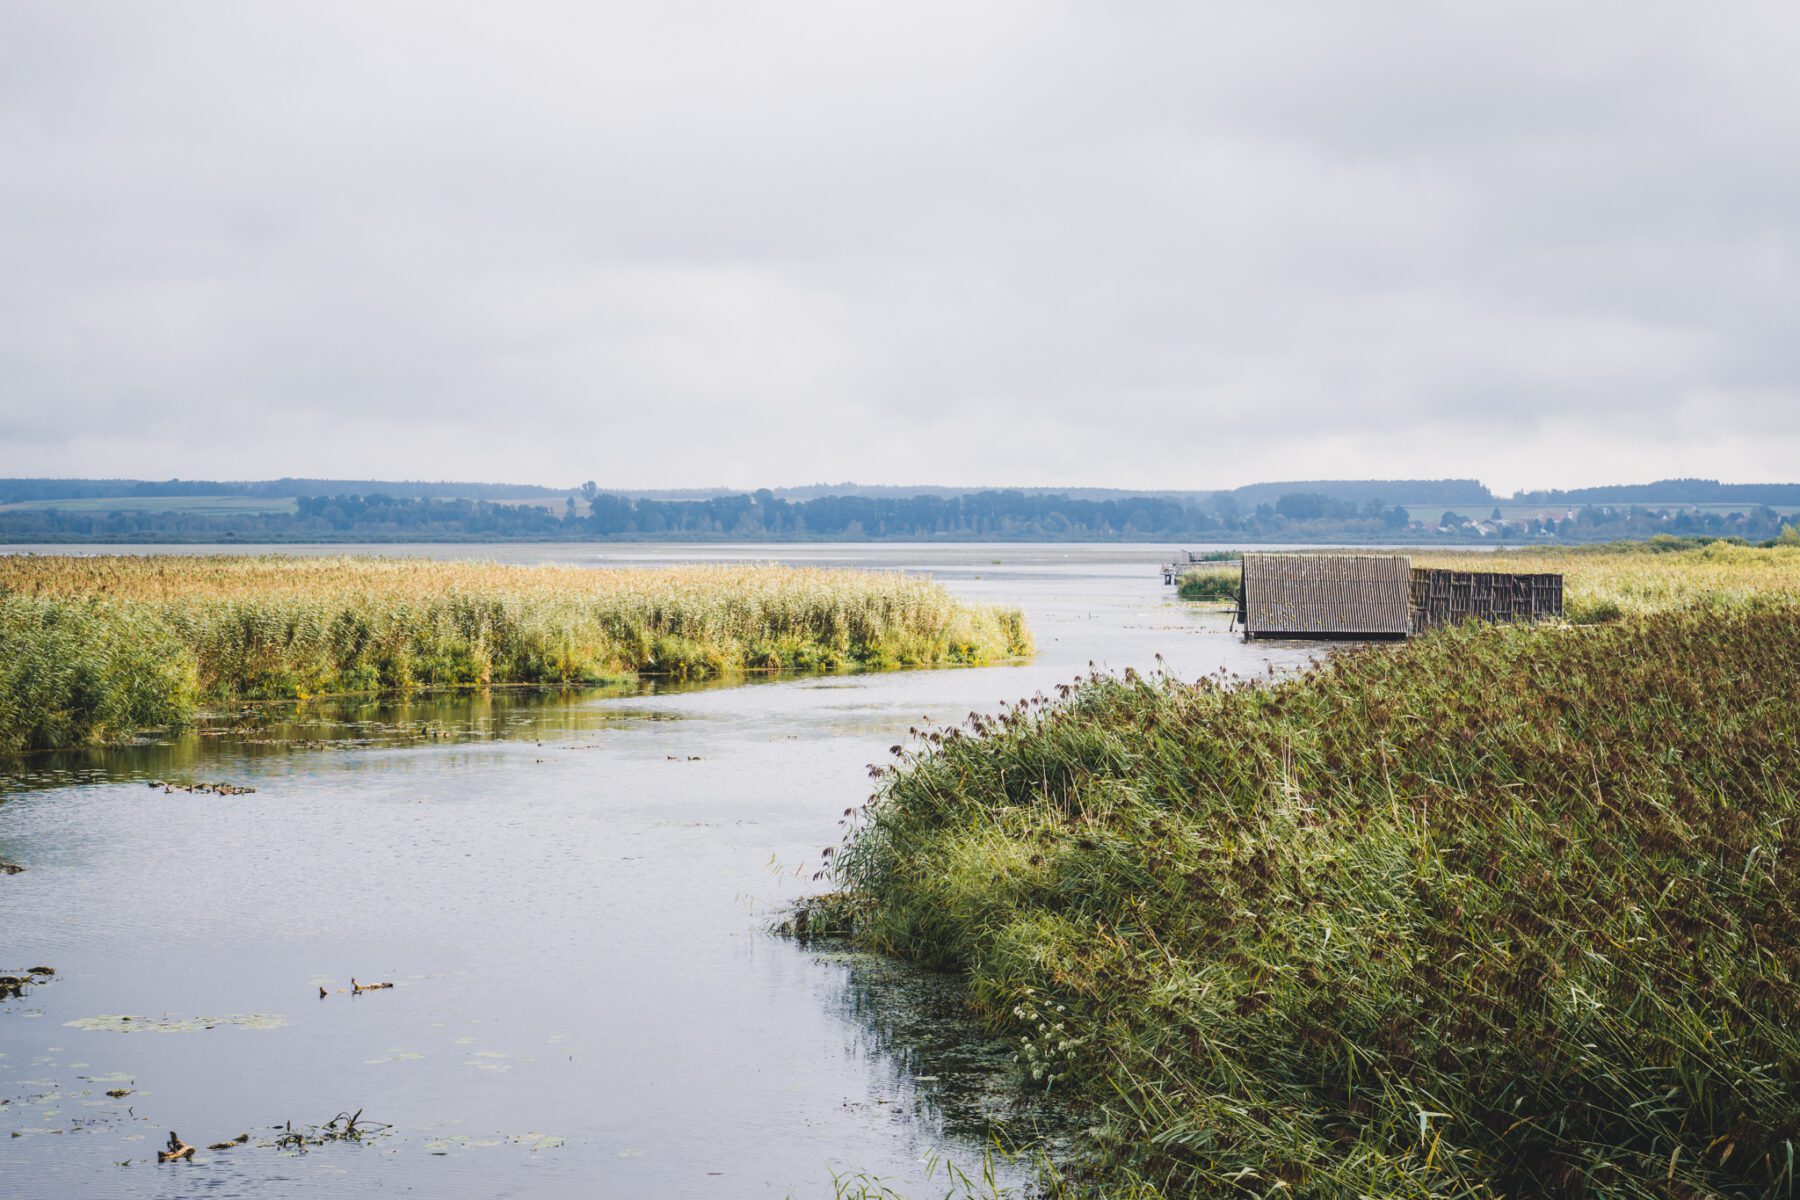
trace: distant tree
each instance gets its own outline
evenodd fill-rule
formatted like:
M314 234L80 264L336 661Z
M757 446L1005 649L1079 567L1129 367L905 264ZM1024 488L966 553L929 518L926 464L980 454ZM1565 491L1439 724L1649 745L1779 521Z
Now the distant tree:
M584 498L591 503L596 496L599 490L595 481L590 480L583 482L580 486L580 490Z
M1328 497L1319 493L1289 493L1280 497L1276 505L1276 510L1283 516L1291 520L1317 520L1325 515L1331 503Z

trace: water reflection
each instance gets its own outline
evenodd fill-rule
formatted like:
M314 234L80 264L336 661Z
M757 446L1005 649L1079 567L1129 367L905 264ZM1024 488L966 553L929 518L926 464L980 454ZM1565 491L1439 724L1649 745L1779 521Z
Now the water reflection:
M191 727L170 733L149 734L127 745L77 747L0 760L0 800L10 793L129 780L160 779L188 782L198 775L274 757L287 759L297 752L403 747L490 740L566 740L576 735L626 728L638 722L680 719L679 711L651 706L613 707L614 703L724 688L748 687L803 678L797 674L755 673L696 680L646 679L583 689L508 688L425 692L406 697L332 697L244 704L228 711L203 711ZM329 757L316 769L332 769Z
M244 708L180 736L131 747L35 757L0 769L0 858L28 869L0 879L0 971L43 963L59 969L54 981L0 1008L0 1183L26 1178L47 1193L75 1195L284 1194L407 1188L429 1195L830 1196L831 1172L872 1171L922 1196L922 1154L973 1154L998 1125L1033 1136L1061 1127L1053 1104L1018 1100L1010 1048L980 1037L952 980L833 948L801 947L765 932L772 917L804 891L843 810L868 794L867 767L913 724L950 721L1065 681L1087 666L1151 668L1160 652L1177 674L1295 668L1308 649L1244 645L1213 615L1169 604L1153 572L1123 560L1025 564L1014 574L947 564L963 595L1026 605L1041 647L1031 665L568 692L499 692ZM201 1145L290 1120L309 1125L358 1107L396 1129L373 1147L325 1147L296 1159L252 1146L176 1172L145 1163L170 1128ZM224 780L256 792L224 796L145 786L156 779L178 784ZM149 1017L170 1032L129 1033L93 1017ZM344 993L351 975L397 985L363 997Z
M836 1005L858 1032L864 1052L888 1070L890 1085L914 1104L919 1119L929 1122L940 1136L979 1146L998 1135L1013 1143L1061 1142L1073 1128L1073 1115L1048 1092L1021 1088L1012 1044L992 1038L970 1010L964 984L958 976L920 969L843 944L816 941L809 948L822 969L836 969L842 981Z

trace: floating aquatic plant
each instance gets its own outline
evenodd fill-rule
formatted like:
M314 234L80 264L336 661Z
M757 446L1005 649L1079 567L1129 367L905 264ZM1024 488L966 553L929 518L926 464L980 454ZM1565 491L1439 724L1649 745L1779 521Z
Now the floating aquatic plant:
M223 1026L262 1030L277 1028L285 1024L284 1017L272 1014L240 1014L220 1016L202 1016L187 1018L165 1015L156 1017L137 1015L103 1015L66 1021L65 1026L86 1031L166 1034L199 1032Z

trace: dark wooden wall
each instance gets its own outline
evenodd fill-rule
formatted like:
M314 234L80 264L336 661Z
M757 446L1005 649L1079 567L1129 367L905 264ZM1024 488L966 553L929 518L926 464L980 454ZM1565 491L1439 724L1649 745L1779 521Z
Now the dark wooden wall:
M1563 580L1561 574L1517 574L1497 572L1470 572L1417 568L1412 570L1411 601L1414 632L1471 619L1491 621L1535 620L1563 615Z

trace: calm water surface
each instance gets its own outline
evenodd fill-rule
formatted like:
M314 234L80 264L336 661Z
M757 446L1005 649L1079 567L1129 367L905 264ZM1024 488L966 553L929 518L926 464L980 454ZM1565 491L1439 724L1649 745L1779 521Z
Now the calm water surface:
M872 1172L913 1195L927 1195L921 1158L933 1152L968 1162L992 1129L1055 1130L1056 1113L1016 1105L1008 1050L982 1037L963 1012L955 982L872 957L797 945L767 932L783 907L805 892L844 811L868 796L868 770L912 725L949 723L1063 682L1089 667L1152 669L1159 653L1177 675L1295 669L1309 648L1241 642L1220 614L1177 605L1154 571L1168 547L1011 546L382 546L376 552L608 565L745 559L902 568L931 574L965 598L1023 606L1041 649L1028 665L763 680L742 686L559 694L501 693L388 703L257 710L162 745L0 763L0 858L29 869L0 879L0 973L44 963L56 980L0 1005L0 1195L159 1197L325 1195L715 1197L832 1195L833 1172ZM394 1129L375 1142L288 1154L257 1144L284 1122L310 1126L355 1108ZM199 1146L250 1132L251 1146L159 1168L152 1152L171 1129ZM152 779L254 786L254 795L166 794ZM396 986L352 997L349 977Z

